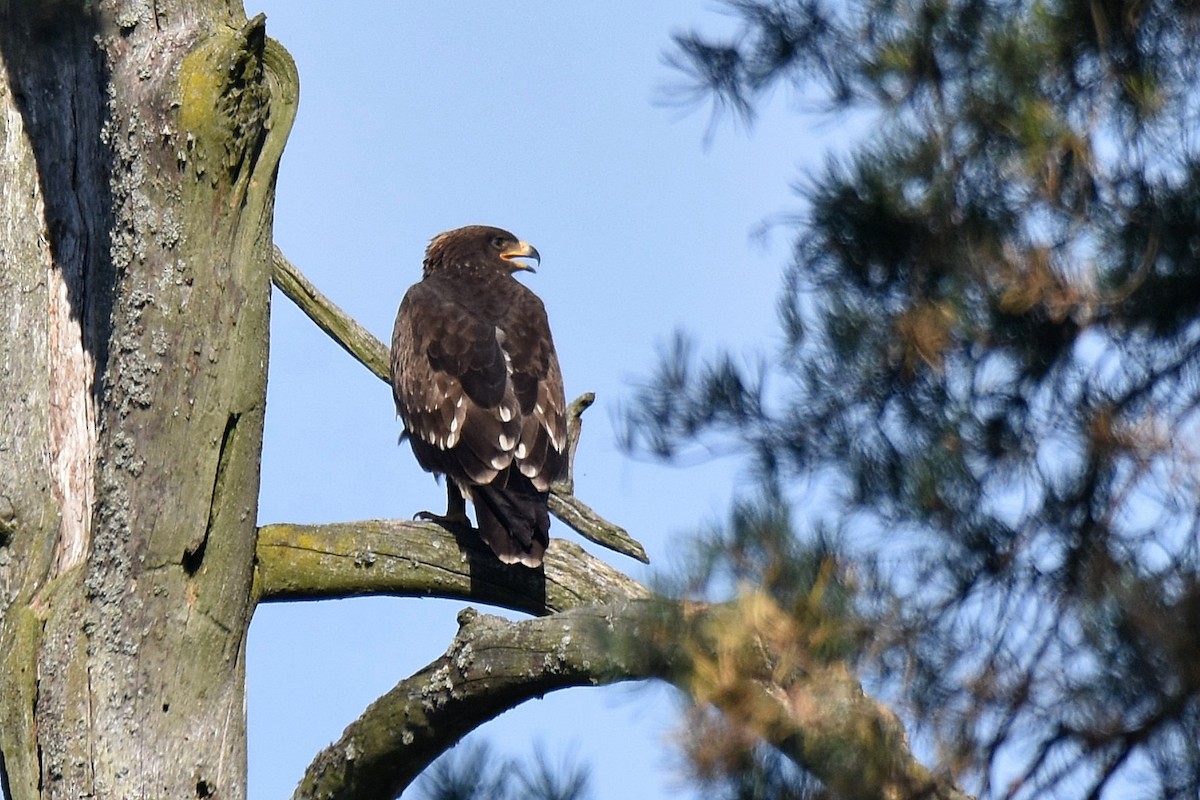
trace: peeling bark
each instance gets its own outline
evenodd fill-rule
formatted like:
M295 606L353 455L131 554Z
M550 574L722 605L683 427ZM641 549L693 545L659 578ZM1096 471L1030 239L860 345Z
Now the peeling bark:
M59 575L81 563L87 551L91 533L91 513L94 506L94 476L96 445L95 361L89 348L85 347L84 329L79 319L72 315L69 284L82 282L82 275L69 276L60 270L46 270L51 282L47 324L49 339L50 372L48 394L51 491L61 517L53 575Z

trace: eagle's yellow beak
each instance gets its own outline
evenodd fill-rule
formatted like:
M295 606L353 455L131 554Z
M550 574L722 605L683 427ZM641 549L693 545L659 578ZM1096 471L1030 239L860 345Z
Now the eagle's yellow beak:
M524 241L519 241L500 253L501 257L512 264L514 270L527 270L535 273L535 267L517 259L534 259L540 267L540 255L535 247Z

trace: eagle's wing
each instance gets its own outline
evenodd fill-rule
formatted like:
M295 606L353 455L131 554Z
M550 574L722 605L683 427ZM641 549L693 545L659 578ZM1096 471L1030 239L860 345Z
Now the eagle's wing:
M520 411L521 423L519 442L515 452L515 459L521 474L528 478L539 492L545 492L565 473L567 440L566 409L562 377L543 304L532 292L522 286L518 301L513 304L503 323L505 334L504 347L510 359L512 383Z
M443 296L427 282L418 282L406 294L399 309L393 334L391 373L395 402L419 463L427 470L442 473L465 485L489 484L512 463L522 429L520 406L514 391L505 354L501 347L502 332L471 314L465 307Z

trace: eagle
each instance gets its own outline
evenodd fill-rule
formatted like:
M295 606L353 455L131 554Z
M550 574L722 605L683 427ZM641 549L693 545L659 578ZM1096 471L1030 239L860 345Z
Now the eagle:
M537 249L503 229L475 225L444 232L433 238L425 252L422 279L409 288L399 306L392 337L390 368L395 405L417 461L425 470L446 478L448 504L445 516L422 511L416 517L446 524L469 524L464 498L473 501L479 534L503 563L539 567L549 540L548 492L553 482L565 475L567 440L566 408L561 373L544 305L532 291L513 277L517 271L535 271L528 261L541 262Z

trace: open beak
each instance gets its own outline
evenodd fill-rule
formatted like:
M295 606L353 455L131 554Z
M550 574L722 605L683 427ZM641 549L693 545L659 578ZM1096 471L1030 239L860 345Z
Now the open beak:
M540 265L540 255L535 247L524 241L520 241L500 253L500 257L511 263L514 270L526 270L532 272L537 272L534 266L518 259L532 259Z

